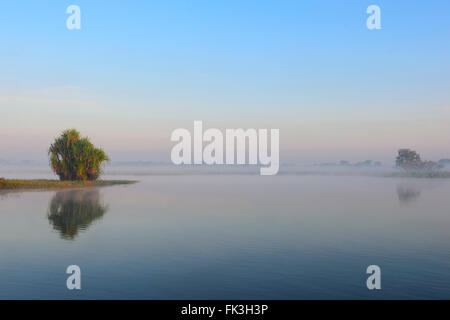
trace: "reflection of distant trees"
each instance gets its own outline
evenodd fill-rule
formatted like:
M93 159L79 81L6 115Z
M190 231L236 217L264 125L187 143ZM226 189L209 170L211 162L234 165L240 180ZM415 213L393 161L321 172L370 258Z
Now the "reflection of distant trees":
M48 212L48 218L54 229L58 231L63 239L74 239L80 230L86 230L93 221L102 217L107 212L107 207L101 204L98 190L71 190L69 191L62 191L56 193L50 202Z
M397 187L397 194L400 202L403 203L408 203L416 200L420 197L421 191L420 189L411 186L399 185Z

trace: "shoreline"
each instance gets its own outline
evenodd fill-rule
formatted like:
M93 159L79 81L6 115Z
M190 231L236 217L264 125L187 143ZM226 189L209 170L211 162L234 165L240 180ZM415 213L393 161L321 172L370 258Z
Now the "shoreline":
M54 189L64 189L86 187L97 187L119 185L127 185L136 183L139 181L133 180L106 180L84 181L65 181L46 179L32 179L28 180L22 179L6 179L0 178L0 191L5 190L23 190Z

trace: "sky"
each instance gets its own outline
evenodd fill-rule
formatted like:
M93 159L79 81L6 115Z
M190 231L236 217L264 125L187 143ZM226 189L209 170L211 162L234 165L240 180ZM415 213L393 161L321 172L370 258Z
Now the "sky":
M446 0L426 1L384 1L376 0L320 1L249 1L222 0L174 1L82 1L17 1L2 3L0 12L0 159L46 161L49 144L63 129L76 128L96 145L103 147L114 161L170 161L171 132L177 128L188 128L192 133L194 120L202 120L205 128L280 128L280 162L301 163L345 160L356 161L369 159L393 162L398 148L414 148L426 159L450 158L450 2ZM366 8L373 3L381 8L381 30L368 30ZM68 30L66 8L73 4L81 8L81 30Z

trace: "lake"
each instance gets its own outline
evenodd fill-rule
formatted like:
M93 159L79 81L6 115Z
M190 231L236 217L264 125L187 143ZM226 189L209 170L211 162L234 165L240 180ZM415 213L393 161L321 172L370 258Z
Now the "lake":
M320 175L289 175L267 176L236 174L158 174L113 174L103 178L140 180L138 184L77 190L16 192L0 193L0 299L322 299L450 299L450 180ZM66 285L66 267L77 264L81 269L82 290L67 290ZM368 290L366 269L370 264L381 267L381 290ZM7 172L5 176L20 175Z

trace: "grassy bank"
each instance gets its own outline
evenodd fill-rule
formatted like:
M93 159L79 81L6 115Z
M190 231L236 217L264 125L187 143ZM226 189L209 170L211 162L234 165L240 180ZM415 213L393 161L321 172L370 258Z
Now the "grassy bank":
M119 185L132 184L138 181L124 180L107 180L85 181L70 181L48 180L28 180L6 179L0 178L0 190L25 189L55 189L72 188L83 187L106 186Z

